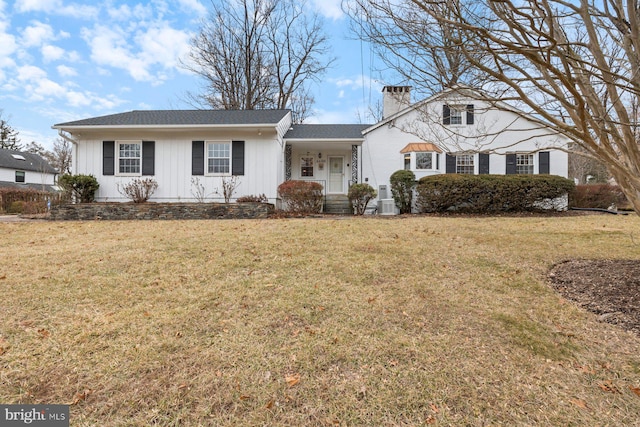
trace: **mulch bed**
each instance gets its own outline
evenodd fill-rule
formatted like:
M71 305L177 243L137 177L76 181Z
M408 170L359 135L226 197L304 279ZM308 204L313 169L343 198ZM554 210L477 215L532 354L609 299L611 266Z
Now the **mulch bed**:
M590 260L580 259L565 261L554 266L549 273L549 278L552 285L561 295L588 310L599 315L599 320L614 324L640 335L640 260Z

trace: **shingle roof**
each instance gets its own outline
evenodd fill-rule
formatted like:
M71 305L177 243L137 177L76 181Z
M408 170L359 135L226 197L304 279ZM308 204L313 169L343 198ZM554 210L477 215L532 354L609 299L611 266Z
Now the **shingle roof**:
M371 126L372 125L360 124L299 124L297 125L293 125L285 135L284 139L363 139L362 131Z
M290 110L135 110L133 111L103 116L56 124L53 128L60 128L82 126L146 126L197 125L274 125L278 123L288 114Z
M37 154L12 150L0 149L0 168L5 168L9 169L40 172L53 174L58 172L54 168L45 161L42 157Z
M19 183L3 181L0 181L0 188L15 188L22 189L26 188L35 190L40 191L55 192L59 191L55 186L39 184L27 183Z

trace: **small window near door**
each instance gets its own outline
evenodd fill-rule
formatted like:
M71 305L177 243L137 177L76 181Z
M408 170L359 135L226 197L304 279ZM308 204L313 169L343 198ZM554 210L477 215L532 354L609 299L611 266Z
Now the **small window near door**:
M313 165L313 157L309 156L306 156L301 158L301 177L312 177L314 176Z
M15 174L15 182L18 183L25 183L25 172L23 171L16 171Z

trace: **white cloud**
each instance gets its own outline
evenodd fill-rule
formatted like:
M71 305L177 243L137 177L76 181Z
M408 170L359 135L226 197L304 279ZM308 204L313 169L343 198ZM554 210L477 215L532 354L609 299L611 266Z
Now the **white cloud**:
M97 17L99 12L99 7L84 5L76 3L71 3L65 6L62 0L22 0L17 2L14 6L17 11L21 13L32 12L41 12L58 15L86 19L91 19Z
M73 68L64 65L60 65L56 67L56 69L58 73L61 77L73 77L78 75L77 71Z
M59 47L51 45L46 45L42 47L42 52L44 63L58 60L62 58L65 54L65 50Z
M341 0L313 0L313 3L318 12L324 16L336 20L342 18L344 15L341 6Z
M154 72L153 67L158 66L164 69L173 69L177 67L179 58L187 53L189 47L190 33L172 28L165 22L160 22L149 28L143 29L138 29L135 35L131 35L131 30L127 31L117 26L96 25L93 29L82 29L82 36L91 48L91 58L96 64L125 70L137 81L148 81L159 85L168 78L165 72Z
M199 0L178 0L179 3L183 6L194 11L198 15L202 16L206 15L207 11L207 9L201 4Z
M31 25L25 28L22 32L22 46L27 47L39 46L46 42L55 39L53 28L49 25L38 21L33 21Z

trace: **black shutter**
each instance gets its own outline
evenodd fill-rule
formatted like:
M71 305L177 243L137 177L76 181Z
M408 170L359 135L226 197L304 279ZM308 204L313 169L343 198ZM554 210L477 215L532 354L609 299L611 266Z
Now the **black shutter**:
M103 175L114 175L115 171L115 141L103 141Z
M490 155L487 153L479 153L479 174L488 174L490 173L489 162Z
M474 124L474 105L472 104L468 104L466 107L466 113L467 119L466 123L467 125L471 125Z
M516 174L516 154L507 154L506 157L506 174Z
M244 175L244 147L245 141L232 141L232 175L235 176L240 175Z
M445 125L449 125L451 120L450 115L450 109L448 105L444 104L443 107L443 124Z
M155 141L142 141L142 175L155 175L154 161L155 159Z
M456 156L447 153L446 156L446 168L445 172L448 173L456 173Z
M204 175L205 167L205 163L204 159L205 155L205 146L204 141L192 141L192 175Z
M550 174L550 152L546 151L544 152L539 152L539 174Z

